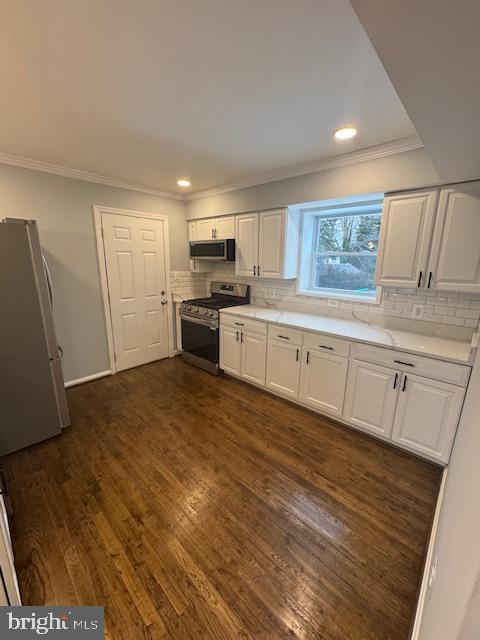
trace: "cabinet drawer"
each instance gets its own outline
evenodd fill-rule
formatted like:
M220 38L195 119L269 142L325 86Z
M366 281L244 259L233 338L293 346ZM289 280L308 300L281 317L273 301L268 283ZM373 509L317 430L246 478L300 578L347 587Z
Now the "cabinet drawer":
M350 350L350 344L347 342L320 334L308 333L304 333L304 346L308 349L313 349L333 354L344 357L348 357Z
M391 368L400 370L465 387L468 382L470 371L470 367L438 360L426 357L383 348L360 344L354 344L352 350L352 357L358 360L381 364Z
M273 324L268 324L268 335L269 339L277 339L294 345L301 346L303 339L303 332L298 330L287 328L279 325Z
M261 335L267 335L267 324L264 322L248 319L240 316L236 316L225 314L221 314L220 321L221 326L229 326L247 332L255 333Z

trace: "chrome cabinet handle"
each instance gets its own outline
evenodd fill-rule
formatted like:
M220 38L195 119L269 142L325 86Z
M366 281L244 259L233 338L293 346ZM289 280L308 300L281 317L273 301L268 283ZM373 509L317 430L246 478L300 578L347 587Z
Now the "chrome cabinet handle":
M407 375L405 375L403 384L402 391L403 393L406 389L407 379Z
M420 270L418 280L417 287L420 287L421 285L422 278L423 272L421 271Z
M414 367L415 365L411 363L403 361L398 360L394 360L395 363L407 366Z
M398 373L396 373L395 376L394 380L393 389L396 389L398 378Z

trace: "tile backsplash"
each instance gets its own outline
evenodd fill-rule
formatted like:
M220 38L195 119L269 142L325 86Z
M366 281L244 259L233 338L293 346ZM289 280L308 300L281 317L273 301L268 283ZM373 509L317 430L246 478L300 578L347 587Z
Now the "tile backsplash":
M208 293L208 285L209 287L208 277L212 274L196 274L189 271L171 271L171 285L172 295L185 299L192 298L205 297Z
M366 312L393 318L412 318L413 305L420 305L424 317L415 320L447 326L477 329L480 317L480 295L425 290L392 288L383 287L381 304L373 304L339 301L338 309L344 311ZM305 311L320 312L327 309L327 298L296 295L296 280L281 281L270 279L261 279L235 276L234 264L221 263L216 265L212 273L204 274L192 274L188 272L172 272L172 289L181 295L180 291L196 291L191 297L207 296L210 280L223 280L229 282L241 282L251 285L251 302L265 303L305 305Z

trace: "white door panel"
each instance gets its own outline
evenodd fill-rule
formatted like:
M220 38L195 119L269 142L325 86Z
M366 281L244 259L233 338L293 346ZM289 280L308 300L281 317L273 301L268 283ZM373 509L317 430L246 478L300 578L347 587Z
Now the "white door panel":
M429 270L432 274L431 287L436 289L445 290L462 291L476 293L480 293L480 182L475 182L441 190L436 227L433 242Z
M343 410L348 364L349 359L312 350L307 350L301 372L300 401L323 412L338 416L343 415Z
M136 366L168 356L168 321L166 301L167 282L166 277L164 220L147 219L120 215L102 213L102 226L115 354L117 369L121 370Z
M258 263L258 247L259 213L248 214L236 216L236 253L235 272L237 275L252 276L256 274L256 270Z
M363 430L385 437L390 437L394 418L401 373L389 368L359 361L351 360L347 389L344 418Z
M292 398L298 398L300 376L301 358L301 348L295 345L279 340L268 340L266 386L273 391Z
M464 398L465 390L450 384L408 374L404 376L398 402L392 436L392 440L409 448L447 463L456 430Z
M245 379L256 384L264 386L265 382L266 356L266 336L259 335L242 331L241 334L242 347L241 352L241 376Z
M286 220L286 212L283 208L282 210L264 212L260 213L259 224L260 224L259 235L259 261L260 275L264 277L273 278L283 278L285 246Z
M435 216L435 211L438 194L436 190L386 196L384 202L376 274L376 281L377 285L404 287L416 287L425 285L427 274L427 263L431 237Z
M227 326L220 326L220 360L219 364L220 368L227 372L237 375L240 375L241 357L241 344L240 339L241 331Z

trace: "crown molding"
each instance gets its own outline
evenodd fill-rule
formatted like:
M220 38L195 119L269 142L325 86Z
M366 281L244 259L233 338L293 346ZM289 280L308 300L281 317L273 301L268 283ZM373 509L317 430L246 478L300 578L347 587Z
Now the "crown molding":
M140 184L109 177L86 171L75 169L41 161L4 153L0 153L0 164L4 164L53 174L65 177L139 192L150 195L184 201L186 196L183 193L150 187Z
M185 199L187 201L219 195L228 192L272 182L314 173L380 158L412 150L423 148L423 143L416 135L340 155L326 158L312 162L295 165L257 174L249 178L215 187L199 190L186 194Z

